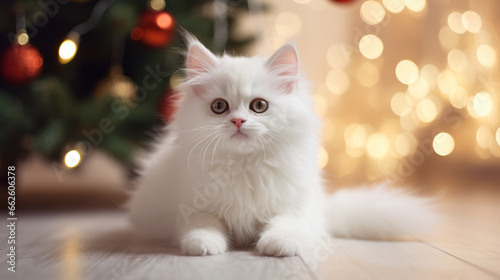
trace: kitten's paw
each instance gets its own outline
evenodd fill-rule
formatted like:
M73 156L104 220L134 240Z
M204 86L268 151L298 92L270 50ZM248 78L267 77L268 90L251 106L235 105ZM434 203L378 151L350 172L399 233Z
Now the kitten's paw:
M289 236L285 236L281 234L264 234L257 243L256 247L259 254L278 257L293 256L300 255L301 250L301 246L298 239L293 238Z
M224 253L227 249L227 243L224 237L220 234L204 230L196 230L189 233L181 239L181 248L182 252L186 255L195 256L214 255Z

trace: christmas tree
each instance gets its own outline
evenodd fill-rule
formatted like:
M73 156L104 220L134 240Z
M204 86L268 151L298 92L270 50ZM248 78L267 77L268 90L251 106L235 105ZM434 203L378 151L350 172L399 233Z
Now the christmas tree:
M169 1L159 0L143 1L121 0L79 1L57 0L35 1L1 1L0 6L0 50L1 56L0 109L0 165L4 170L21 158L35 153L63 168L76 167L92 150L101 149L126 165L131 164L136 147L146 144L153 134L147 132L162 124L162 117L169 114L168 98L180 77L177 71L183 67L183 40L179 33L180 27L192 33L215 52L230 51L240 51L254 39L253 35L237 38L233 36L238 17L248 11L248 3L244 1L215 1L201 0Z

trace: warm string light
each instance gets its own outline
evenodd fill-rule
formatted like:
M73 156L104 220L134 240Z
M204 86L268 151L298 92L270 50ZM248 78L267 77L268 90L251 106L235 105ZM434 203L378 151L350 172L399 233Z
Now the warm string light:
M77 33L73 31L68 34L68 35L65 40L64 40L60 46L59 51L59 62L62 64L66 64L70 62L75 56L78 49L78 47L80 40L80 34Z
M68 152L67 152L64 157L64 164L69 168L73 168L77 167L80 163L81 161L81 157L80 153L76 150L72 150Z

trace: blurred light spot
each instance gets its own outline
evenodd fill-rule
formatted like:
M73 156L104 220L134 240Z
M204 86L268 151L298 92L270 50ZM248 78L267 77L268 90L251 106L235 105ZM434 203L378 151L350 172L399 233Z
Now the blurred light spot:
M458 34L462 34L465 33L466 30L463 25L462 20L462 14L458 12L453 12L449 14L448 19L448 25L452 31Z
M319 158L319 164L320 168L324 168L327 164L329 160L329 156L327 151L322 147L321 148Z
M378 67L371 62L367 61L365 61L358 67L357 74L357 78L360 84L366 87L370 87L375 85L378 83L380 74Z
M68 39L66 39L61 45L59 49L59 60L61 64L65 64L69 62L73 59L76 54L77 50L77 45L75 41Z
M177 74L173 74L175 75L172 75L169 81L170 88L174 89L174 90L176 89L182 84L183 80L181 76Z
M379 57L382 53L384 48L383 43L380 38L372 34L369 34L362 37L359 43L359 49L362 55L366 58L371 59L375 59Z
M404 2L407 8L412 11L417 12L419 12L423 11L426 5L426 1L424 0L404 0Z
M416 81L408 86L408 91L411 96L417 100L423 98L428 95L429 91L429 88L427 83L425 79L418 77Z
M407 102L407 98L405 93L403 92L399 92L395 94L394 94L392 98L391 99L391 108L394 113L399 116L408 114L411 110L411 105Z
M170 28L173 23L173 19L172 18L169 14L165 13L162 13L157 17L156 22L159 28L160 27L162 29L166 29Z
M401 60L397 65L395 70L397 79L402 83L408 85L416 81L418 77L419 73L419 70L417 66L413 61L409 60Z
M500 144L500 127L499 127L496 132L496 141L499 146Z
M490 94L486 92L479 92L473 97L472 102L472 108L474 112L477 116L482 117L489 115L492 111L493 107L493 102L492 98Z
M408 113L400 116L400 123L402 128L406 131L413 131L418 127L419 123L418 117L417 117L415 112L413 111L411 111Z
M493 135L489 127L485 125L481 125L478 129L476 133L476 139L477 143L480 147L484 149L488 149L490 145L491 140L493 139Z
M437 83L437 78L439 75L439 71L437 67L435 65L431 64L426 64L428 65L424 65L420 71L420 77L424 79L426 81L429 88L430 89L435 87Z
M19 45L26 45L29 41L29 37L27 33L26 32L22 32L20 33L16 36L16 40Z
M411 154L416 150L418 142L414 135L410 133L407 132L403 132L396 137L395 144L395 149L397 153L401 156L407 156Z
M454 32L447 26L444 26L439 32L439 40L442 46L446 49L451 49L456 47L459 41L459 36Z
M472 11L466 11L462 16L462 24L466 30L472 33L478 33L480 30L482 26L482 20L480 16L476 12Z
M302 21L300 17L296 14L292 12L281 12L277 17L275 23L275 27L277 32L281 35L285 37L291 37L295 35L301 30L302 26Z
M166 2L165 4L165 0L151 0L150 5L153 10L157 11L161 11L165 8Z
M349 64L351 60L350 57L350 53L347 49L343 44L333 44L327 51L327 60L329 65L333 68L344 68Z
M441 132L434 137L433 142L433 146L434 150L438 155L445 156L449 155L453 150L455 146L455 143L453 137L449 134L445 132Z
M387 155L389 151L390 146L389 143L387 136L381 133L374 133L368 138L366 146L367 151L370 156L374 158L381 158Z
M438 112L438 110L435 103L430 99L422 99L417 105L417 109L416 107L418 117L422 122L429 123L433 121L437 116Z
M404 1L402 0L382 0L384 7L389 11L396 14L402 12L405 7Z
M496 61L496 53L494 49L489 45L485 44L478 46L477 53L477 57L480 64L486 67L493 67Z
M359 124L350 124L344 131L344 137L346 144L346 146L352 146L350 147L360 148L364 147L366 140L367 136L367 132L364 126Z
M64 162L67 167L72 168L78 166L81 160L81 157L78 151L74 150L70 150L72 151L67 152L64 158Z
M361 17L364 22L371 25L375 25L379 23L384 19L385 15L385 10L383 6L378 2L370 0L365 2L361 5L360 12Z
M448 96L455 87L458 86L456 75L452 72L448 70L444 70L446 71L441 72L438 77L438 86L440 90L444 95Z
M468 96L467 92L464 88L460 86L455 86L451 91L449 95L449 100L452 106L458 109L464 108L467 104Z
M463 72L467 69L468 65L468 63L466 55L462 51L457 49L452 49L448 54L447 58L448 64L452 70L456 71L457 72Z
M349 76L343 70L339 69L331 69L327 75L326 83L328 90L332 93L336 95L340 95L344 93L349 87L350 83Z

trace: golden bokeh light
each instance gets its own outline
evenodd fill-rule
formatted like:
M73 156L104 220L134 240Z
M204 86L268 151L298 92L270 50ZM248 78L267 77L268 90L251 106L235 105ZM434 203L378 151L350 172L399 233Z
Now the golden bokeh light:
M479 92L469 101L468 108L469 112L472 116L477 117L483 117L487 116L492 112L493 108L493 102L492 98L490 94L486 92Z
M18 33L16 37L16 42L20 45L26 45L29 41L29 37L27 33L23 30L23 32Z
M78 47L76 42L75 41L70 39L66 39L61 45L59 49L59 61L61 64L65 64L69 62L73 59L76 54L77 50Z
M371 59L375 59L379 57L382 53L384 48L383 43L381 39L375 35L371 34L369 34L362 37L359 43L359 49L362 55L366 58Z
M438 109L435 103L430 99L427 98L422 100L417 104L416 112L418 117L422 122L427 123L434 121L437 116L438 112Z
M462 16L462 23L465 29L470 32L473 33L477 33L481 30L482 24L482 20L480 16L476 12L472 11L468 11L464 12Z
M385 8L390 12L395 14L399 13L403 11L405 7L404 1L402 0L382 0L382 2Z
M421 99L427 96L429 92L429 87L425 79L418 77L416 81L408 86L408 92L415 100Z
M371 0L364 2L361 6L360 10L360 14L363 21L367 24L371 25L375 25L379 23L384 19L385 15L385 10L383 6L378 2L376 1Z
M398 134L395 140L395 149L397 153L401 156L407 156L412 154L416 149L418 145L418 141L413 134L412 134L408 132L405 132Z
M456 108L459 109L463 108L467 106L468 99L468 95L466 89L460 86L455 86L451 91L449 95L449 100L451 105Z
M355 123L355 124L348 125L344 131L344 137L346 144L346 146L348 146L356 148L363 148L365 145L367 137L367 132L366 128L362 125L358 124Z
M499 127L496 132L496 141L499 146L500 144L500 127Z
M451 13L450 13L447 20L448 24L448 25L452 31L458 34L462 34L466 32L466 30L464 26L463 25L462 18L462 14L458 12L453 12Z
M391 103L390 103L392 111L397 115L400 116L408 114L411 110L412 109L411 105L408 101L408 99L405 93L403 92L399 92L395 94L394 94L392 98L391 99Z
M426 6L426 0L404 0L404 3L408 9L414 12L420 12L424 10Z
M439 75L439 70L435 65L431 64L425 64L420 71L420 77L424 79L428 85L429 89L436 87L437 83L437 78Z
M459 38L458 34L454 32L448 26L442 27L439 32L439 39L440 43L444 49L451 49L455 48L458 44L459 40Z
M344 45L340 44L335 44L331 46L330 46L327 51L327 61L329 65L333 68L344 68L349 64L351 60L350 57L350 53Z
M381 133L375 133L369 136L366 145L367 154L373 158L381 158L385 157L388 153L390 148L389 140L387 136Z
M477 129L476 136L476 141L479 146L484 149L488 149L492 140L493 140L493 134L490 129L487 125L482 125Z
M458 49L453 49L448 53L447 60L448 64L452 70L456 71L457 72L464 72L468 67L468 61L466 56L464 52Z
M402 83L408 85L414 83L417 79L419 75L419 70L417 66L413 61L409 60L401 60L397 65L395 71L397 79Z
M165 7L166 5L165 0L151 0L150 5L151 8L156 11L162 11Z
M278 33L280 35L288 38L293 36L300 32L302 28L302 21L300 17L296 13L290 12L286 11L288 12L283 12L279 14L276 18L275 25L276 30Z
M377 66L371 62L369 61L365 61L361 63L362 64L358 67L357 74L357 79L360 84L366 87L371 87L377 84L379 80L380 76L380 72Z
M455 141L451 135L445 132L441 132L434 137L433 142L433 148L436 154L440 155L441 156L446 156L450 154L454 149L455 145Z
M340 69L331 69L327 75L326 84L329 91L335 95L340 95L344 93L349 88L350 82L349 76L348 76L346 72Z
M479 46L476 53L477 57L478 60L480 64L486 67L490 67L490 68L494 66L496 62L496 53L492 46L491 46L487 44L484 44Z
M452 71L446 70L442 72L441 72L438 77L438 87L443 94L447 96L451 93L454 88L458 86L458 82L456 76Z
M318 165L319 163L320 168L324 168L328 163L329 159L329 156L327 150L325 148L321 147L320 151L319 160Z
M81 156L79 152L75 150L70 150L72 151L67 152L64 158L64 161L65 165L69 168L73 168L79 165L81 161Z

